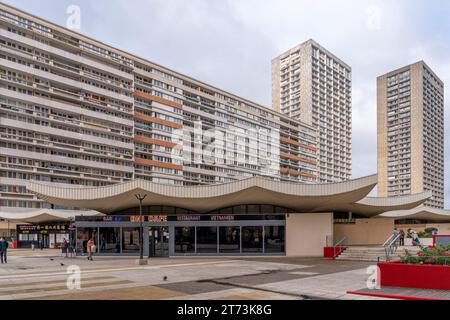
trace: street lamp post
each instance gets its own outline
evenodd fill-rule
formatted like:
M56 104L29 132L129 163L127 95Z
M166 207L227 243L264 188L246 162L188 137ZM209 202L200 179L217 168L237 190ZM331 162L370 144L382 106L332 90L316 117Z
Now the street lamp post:
M143 246L144 240L143 242L144 233L142 217L142 202L146 197L147 196L146 194L142 195L140 194L136 194L135 196L138 200L140 204L139 209L140 230L140 242L139 240L140 246L140 257L138 263L139 265L143 265L147 264L148 260L144 260L143 253Z

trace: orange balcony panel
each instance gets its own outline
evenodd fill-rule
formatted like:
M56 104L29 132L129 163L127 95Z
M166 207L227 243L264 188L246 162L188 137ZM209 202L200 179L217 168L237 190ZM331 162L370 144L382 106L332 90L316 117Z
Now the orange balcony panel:
M182 171L183 170L183 166L167 163L161 162L145 159L139 158L135 158L135 163L141 165L152 166L157 167L170 169Z
M283 142L297 146L300 146L310 150L317 151L317 148L315 147L309 146L301 143L284 137L280 137L280 141Z
M152 123L156 123L167 126L172 128L179 129L183 128L183 126L177 123L172 122L148 116L141 113L136 112L134 115L134 118L140 120Z
M144 143L157 145L166 147L170 148L174 148L178 145L177 144L170 142L165 141L151 138L139 135L135 135L134 138L135 141Z
M305 159L288 153L282 152L281 151L280 156L283 157L288 158L293 160L296 161L300 161L311 164L316 165L317 163L316 161Z
M169 106L179 109L183 109L182 105L178 103L162 98L140 91L134 91L134 96L137 97L138 97L152 101L153 101Z
M302 176L308 177L316 179L317 177L316 175L304 173L296 170L286 168L282 168L281 167L280 172L284 174L288 174Z

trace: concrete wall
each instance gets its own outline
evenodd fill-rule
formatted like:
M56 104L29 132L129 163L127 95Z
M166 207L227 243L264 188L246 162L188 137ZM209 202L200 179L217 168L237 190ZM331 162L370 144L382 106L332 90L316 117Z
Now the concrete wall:
M333 234L333 213L313 213L311 214L289 214L286 219L286 255L290 257L323 257L323 249L326 245L326 237Z
M355 224L334 224L334 240L337 241L341 239L345 236L347 237L347 245L382 245L392 233L395 226L394 225L395 220L391 218L374 218L370 219L357 219Z

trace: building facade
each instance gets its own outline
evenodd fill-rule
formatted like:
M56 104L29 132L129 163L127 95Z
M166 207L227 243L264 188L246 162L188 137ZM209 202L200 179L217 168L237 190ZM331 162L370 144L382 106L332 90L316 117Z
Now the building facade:
M413 64L388 73L377 78L378 146L378 169L379 177L378 192L380 197L392 197L417 193L424 191L432 191L433 196L424 205L440 209L444 208L444 84L439 78L422 60Z
M90 187L62 187L56 184L32 181L27 184L27 189L51 203L99 211L104 215L75 215L73 226L77 234L71 237L79 255L85 253L87 240L94 239L100 254L111 255L121 254L138 255L140 251L140 235L144 236L143 247L145 256L228 255L284 255L294 257L323 257L324 247L332 246L345 235L348 239L348 244L369 245L381 245L393 232L395 217L379 217L383 212L414 209L431 196L431 192L392 198L375 198L367 196L377 184L377 174L345 182L326 184L309 184L279 181L258 176L228 183L203 186L176 186L156 183L145 180L135 180L102 188ZM142 203L142 214L135 194L147 194ZM406 212L396 216L402 219L419 214ZM342 214L352 212L352 218L342 222ZM442 213L442 219L449 219L450 215ZM46 213L44 219L53 213ZM441 215L431 214L431 218Z
M283 53L272 61L272 86L273 108L278 111L290 117L312 125L318 130L319 172L321 182L331 182L344 181L350 179L352 174L351 168L352 164L352 72L351 67L314 41L309 40Z
M26 191L25 184L30 180L88 187L99 187L136 179L142 179L158 183L187 186L230 182L241 178L262 175L273 179L309 183L317 181L317 132L312 126L201 82L3 4L0 4L0 207L41 208L60 208L49 204Z

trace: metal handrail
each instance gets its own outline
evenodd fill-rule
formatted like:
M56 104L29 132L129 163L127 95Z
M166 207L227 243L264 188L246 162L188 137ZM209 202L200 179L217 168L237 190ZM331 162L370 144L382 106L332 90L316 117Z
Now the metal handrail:
M398 248L398 240L400 239L401 235L402 234L399 234L394 237L394 235L390 235L392 236L387 240L383 246L385 250L386 261L389 261L390 259L390 255L396 252ZM392 239L390 242L388 241L391 239Z
M384 242L382 246L385 247L389 241L393 238L393 236L395 235L391 234L388 239Z
M343 243L346 239L347 241L347 236L344 236L343 238L334 244L334 247L336 247Z
M333 258L337 257L336 256L336 248L340 245L346 240L347 240L347 236L344 236L344 237L333 245Z

